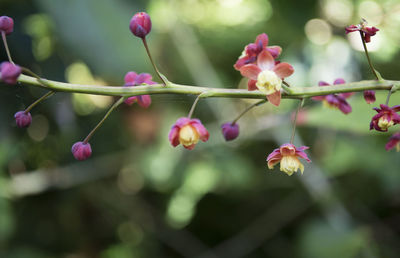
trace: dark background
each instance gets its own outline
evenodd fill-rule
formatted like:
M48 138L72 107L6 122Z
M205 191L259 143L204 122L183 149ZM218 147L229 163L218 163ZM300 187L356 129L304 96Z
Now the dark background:
M308 153L313 162L305 165L304 175L288 176L276 169L269 171L265 159L272 150L290 139L290 115L297 105L296 101L285 99L279 108L267 104L255 109L240 120L241 134L237 140L227 143L222 138L219 125L231 120L254 100L208 99L200 102L194 116L201 119L211 134L210 140L189 152L180 146L175 149L168 142L168 131L176 119L187 114L195 97L179 95L152 96L153 103L149 109L122 105L95 134L91 141L93 156L85 162L76 162L70 152L72 144L83 139L105 113L114 98L75 94L59 93L32 110L33 124L27 129L16 128L13 116L43 94L43 90L25 85L0 85L0 256L9 258L78 257L194 257L198 258L269 257L341 258L352 257L397 257L400 252L400 164L399 153L385 151L384 146L396 127L385 133L369 132L369 122L374 112L372 108L385 100L387 94L379 91L376 104L367 105L359 92L349 100L354 110L348 115L322 106L320 102L307 100L301 115L295 144L311 146ZM145 10L152 16L153 29L147 40L160 69L173 82L214 87L238 88L242 76L232 67L245 46L263 32L269 35L271 45L279 45L284 49L280 60L292 63L296 72L287 80L295 87L314 86L321 80L331 82L340 76L348 81L372 79L357 33L345 35L344 26L357 23L361 16L381 30L368 45L374 63L385 79L399 79L400 4L397 0L367 1L333 0L320 1L260 0L155 0L151 1L105 0L45 0L27 1L1 0L0 14L15 18L15 31L7 37L14 61L49 79L86 84L123 85L123 75L130 70L153 73L141 42L127 29L133 13ZM390 105L400 104L400 94L393 94ZM1 47L1 60L6 60L5 50Z

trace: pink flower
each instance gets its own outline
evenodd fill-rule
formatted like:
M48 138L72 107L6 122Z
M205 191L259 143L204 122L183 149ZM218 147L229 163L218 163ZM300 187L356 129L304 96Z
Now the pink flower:
M130 22L130 26L129 26L131 31L134 35L143 39L150 32L152 27L152 23L150 17L147 13L143 12L140 12L135 14L132 18Z
M379 113L372 118L370 125L370 130L374 129L378 131L385 132L389 129L388 128L396 124L400 124L400 116L396 112L400 112L400 105L398 105L391 107L391 108L386 105L382 104L380 104L381 109L377 108L372 108Z
M351 92L349 93L331 94L329 95L312 97L313 100L319 101L323 101L323 104L329 107L333 108L337 108L343 112L345 114L349 114L352 110L352 106L351 108L350 104L345 100L355 94ZM346 82L343 79L339 78L334 81L334 85L343 84ZM320 80L319 85L320 86L327 86L331 85L326 82Z
M236 123L226 122L228 123L224 123L221 127L222 129L222 133L226 141L230 141L235 139L238 137L239 133L239 125Z
M0 19L0 32L5 32L6 35L8 35L12 33L13 32L14 24L13 19L7 16L1 16Z
M199 119L192 119L185 117L180 117L172 127L169 133L169 140L172 146L175 147L181 144L187 149L192 150L200 139L205 143L209 138L209 134L208 132Z
M239 71L241 67L247 64L255 64L257 60L258 55L264 50L267 50L273 57L275 59L279 56L282 50L281 47L277 46L272 46L268 47L268 43L269 39L267 34L263 33L259 35L258 35L256 39L255 43L251 43L246 46L242 54L237 61L234 66L235 69Z
M17 83L18 78L20 75L22 71L21 67L7 61L0 64L0 79L6 83L12 85Z
M87 159L91 156L92 152L91 146L89 143L81 142L77 142L72 146L71 151L75 159L82 161Z
M255 90L257 89L266 94L268 101L277 106L279 106L281 97L281 92L280 92L283 79L291 75L294 71L293 67L287 63L282 63L276 64L274 59L268 50L263 50L259 55L257 59L257 65L253 64L248 64L241 67L240 71L242 75L250 79L248 86L248 90Z
M16 121L16 125L20 128L24 128L29 127L32 121L32 117L30 113L28 111L27 113L24 111L20 111L16 113L15 113L14 117Z
M375 92L376 91L371 90L367 90L363 92L363 94L364 98L368 105L369 104L374 103L376 101Z
M393 134L390 138L388 143L386 144L385 149L388 151L396 147L397 152L400 152L400 132L396 132L398 133Z
M379 31L380 30L375 27L367 27L367 23L365 20L361 20L363 21L359 24L355 25L351 25L345 28L346 34L353 32L359 31L361 32L366 43L369 43L371 39L370 38L375 35L377 31Z
M144 73L138 74L134 72L128 72L125 76L125 85L126 87L143 85L150 85L155 84L157 83L152 81L152 77L149 73ZM139 96L135 96L127 98L125 101L126 104L131 105L135 102L137 102L141 107L146 108L151 104L151 99L150 95L141 95Z
M312 162L304 151L310 147L305 146L299 147L301 148L296 148L293 144L287 143L280 146L281 147L276 149L267 157L268 165L268 169L273 169L274 166L280 162L280 170L286 173L290 176L299 169L303 174L304 168L303 164L297 159L299 158L305 159L308 162Z

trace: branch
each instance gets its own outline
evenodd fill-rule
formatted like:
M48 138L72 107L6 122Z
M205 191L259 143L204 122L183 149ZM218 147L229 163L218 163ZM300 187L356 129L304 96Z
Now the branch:
M46 83L43 85L33 77L21 75L18 80L21 83L50 90L61 92L69 92L89 94L126 97L142 95L167 94L183 94L198 95L203 94L203 97L240 98L265 99L265 94L258 91L249 91L245 89L213 88L196 86L185 85L170 83L166 86L162 84L157 84L145 86L126 87L118 86L104 86L86 85L72 84L42 79ZM382 81L372 80L367 80L356 82L322 87L318 86L310 87L290 87L290 93L283 93L281 98L292 99L298 99L324 95L351 92L359 92L367 90L391 90L393 92L399 89L393 85L400 85L400 81L394 81L386 80Z

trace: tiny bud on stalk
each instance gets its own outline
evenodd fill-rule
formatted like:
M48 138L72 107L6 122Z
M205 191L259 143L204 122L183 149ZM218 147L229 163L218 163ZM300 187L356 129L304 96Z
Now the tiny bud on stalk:
M226 141L230 141L235 139L238 137L239 133L239 125L236 123L232 124L231 122L226 122L228 123L224 123L221 127L222 129L222 133Z
M1 16L0 19L0 32L2 32L4 31L7 36L13 32L14 24L13 19L7 16Z
M25 113L25 111L18 111L14 116L14 117L16 121L17 126L21 128L25 128L29 126L31 124L32 120L31 114L28 112L29 113Z
M130 22L130 26L129 26L131 31L134 35L143 39L145 38L148 33L150 33L152 27L152 23L150 17L147 13L143 12L140 12L135 14L132 18Z
M9 62L4 62L0 64L0 77L1 81L4 81L5 83L13 85L17 83L17 80L20 75L22 71L20 67L17 65L13 64Z
M80 142L76 142L72 147L71 151L75 159L82 161L88 159L91 155L92 154L91 145L88 143Z

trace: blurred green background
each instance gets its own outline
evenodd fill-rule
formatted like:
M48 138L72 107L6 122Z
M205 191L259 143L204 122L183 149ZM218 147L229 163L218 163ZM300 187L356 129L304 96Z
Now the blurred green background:
M354 110L348 115L322 107L321 103L307 100L301 117L295 144L311 146L308 153L313 162L305 165L304 175L290 177L276 169L269 171L265 159L272 150L290 139L290 116L298 102L286 99L279 108L267 104L255 109L240 120L241 134L237 140L227 143L222 138L219 125L230 120L254 100L212 99L201 101L194 115L202 120L212 135L207 143L199 143L193 151L170 147L167 136L169 129L178 117L185 116L194 100L193 96L154 95L152 107L145 110L136 105L119 107L92 139L93 157L84 162L76 162L69 151L73 143L81 140L102 117L113 98L60 93L33 109L33 123L27 130L16 128L13 114L27 106L44 93L41 89L20 85L12 86L0 85L0 258L63 257L67 258L184 257L196 258L283 257L325 258L370 257L400 257L400 153L384 151L384 146L395 127L388 133L369 132L369 122L374 112L371 108L384 101L387 93L377 93L378 103L369 106L358 93L349 100ZM331 82L340 76L348 81L372 79L356 33L345 35L344 26L357 23L361 16L381 30L368 45L376 67L386 79L399 79L400 63L400 2L396 0L268 0L68 0L0 0L0 14L14 17L15 31L8 39L14 60L48 79L87 84L121 85L126 71L153 72L140 41L131 35L128 25L133 13L145 10L152 16L153 30L147 39L160 69L172 81L179 83L233 88L246 86L232 66L245 46L263 32L270 36L270 44L283 46L282 60L291 63L297 72L287 80L296 87L314 86L320 79ZM391 105L400 104L400 94L393 94ZM1 60L7 60L3 45L0 52Z

